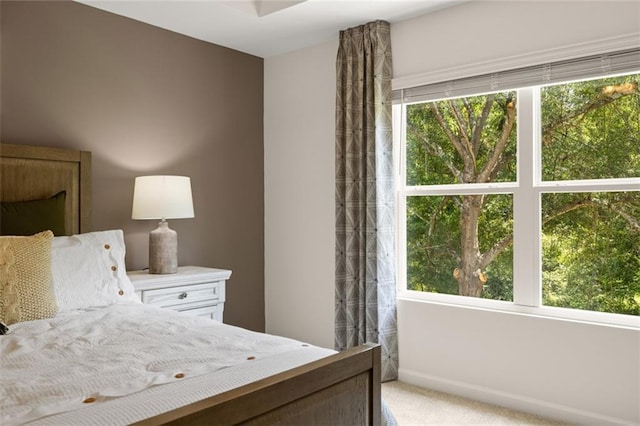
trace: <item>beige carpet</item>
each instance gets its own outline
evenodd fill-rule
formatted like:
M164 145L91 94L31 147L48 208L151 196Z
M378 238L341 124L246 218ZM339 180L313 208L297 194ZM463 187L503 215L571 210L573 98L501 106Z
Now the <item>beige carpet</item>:
M514 411L500 407L430 390L394 381L382 384L382 396L398 422L399 426L422 425L556 425L567 425L528 414Z

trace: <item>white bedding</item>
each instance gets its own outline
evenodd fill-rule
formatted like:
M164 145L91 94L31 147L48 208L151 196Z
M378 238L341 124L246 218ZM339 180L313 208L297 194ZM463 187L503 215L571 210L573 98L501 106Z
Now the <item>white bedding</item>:
M315 347L291 339L252 332L199 317L134 303L60 313L55 318L13 324L9 334L0 338L0 425L21 424L32 421L36 424L128 424L332 354L332 350Z

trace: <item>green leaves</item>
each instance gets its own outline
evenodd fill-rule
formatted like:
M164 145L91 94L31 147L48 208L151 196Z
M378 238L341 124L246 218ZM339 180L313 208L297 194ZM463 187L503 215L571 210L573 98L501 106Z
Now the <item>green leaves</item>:
M640 176L640 93L637 87L640 74L630 76L611 78L546 87L541 89L542 135L543 141L542 152L543 180L551 181L564 180L622 178Z

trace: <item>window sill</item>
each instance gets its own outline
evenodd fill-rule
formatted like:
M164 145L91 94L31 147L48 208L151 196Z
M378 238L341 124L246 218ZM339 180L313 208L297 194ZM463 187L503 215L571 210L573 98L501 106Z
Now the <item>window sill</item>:
M452 307L474 309L502 313L521 315L539 318L576 322L630 329L635 330L640 330L640 317L631 315L615 314L564 308L543 306L537 307L520 305L510 302L476 298L453 295L432 293L424 293L415 291L399 290L397 294L398 300L430 304L447 305Z

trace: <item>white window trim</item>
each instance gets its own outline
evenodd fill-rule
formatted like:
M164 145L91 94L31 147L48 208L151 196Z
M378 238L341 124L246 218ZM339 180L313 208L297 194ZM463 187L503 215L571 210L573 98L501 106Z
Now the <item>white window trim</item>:
M406 225L406 195L424 195L424 187L407 187L405 191L396 191L397 228L399 238L396 238L398 299L528 315L533 316L599 324L640 330L640 317L635 316L547 306L542 305L541 284L541 249L540 245L541 223L540 214L534 216L532 224L531 210L540 212L540 197L533 197L521 195L520 186L532 188L539 194L546 192L565 192L616 191L640 188L640 178L611 180L610 184L595 180L584 181L542 182L539 174L540 164L527 163L523 158L541 160L537 152L540 146L539 136L534 133L534 127L540 128L539 114L531 108L539 94L538 90L531 89L519 89L518 115L532 117L528 120L519 120L518 141L518 183L493 183L485 185L469 185L462 189L455 187L456 193L512 193L514 197L514 245L518 244L519 257L514 255L514 284L514 301L509 302L453 295L406 290L406 243ZM497 62L486 63L468 67L394 80L393 90L436 81L438 76L448 79L486 73L489 67L491 71L530 64L568 58L568 51L573 54L572 58L625 48L638 47L637 35L618 37L611 39L553 50ZM394 133L394 143L395 169L398 182L407 182L404 167L405 152L400 152L405 138L405 120L403 114L395 113L393 127L401 130ZM439 185L429 188L429 195L448 194L453 189L453 185ZM526 260L533 268L526 268L520 264ZM394 109L399 108L404 113L403 105L394 105ZM527 241L535 241L535 244L521 244Z

